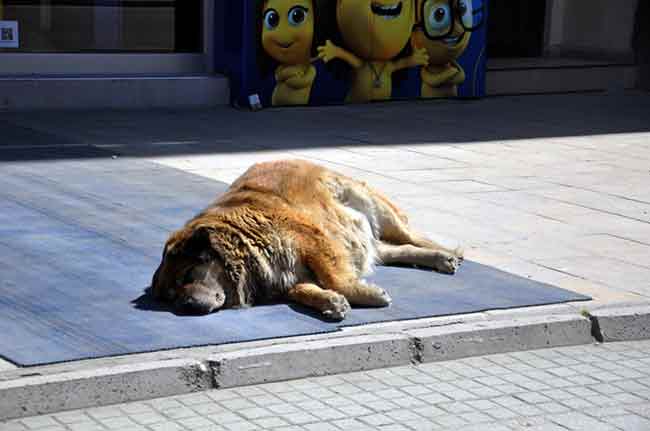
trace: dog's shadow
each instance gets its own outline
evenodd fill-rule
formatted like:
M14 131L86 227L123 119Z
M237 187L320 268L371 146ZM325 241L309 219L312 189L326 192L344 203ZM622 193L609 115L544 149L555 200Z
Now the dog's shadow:
M144 311L165 312L178 316L191 316L192 314L179 310L167 303L159 300L153 296L151 287L149 285L139 297L131 301L135 309ZM288 307L292 311L325 323L336 323L338 322L327 318L320 312L316 310L293 302L275 301L270 301L255 305L255 307L269 307L283 305ZM431 272L436 272L428 268L413 265L391 264L389 266L420 271ZM375 307L354 306L353 309L371 309ZM239 309L240 312L245 312L247 309ZM213 313L220 313L218 311Z
M135 309L143 311L162 312L166 312L178 316L187 316L192 314L182 312L176 309L168 303L159 300L154 297L151 291L151 287L147 287L139 297L131 301ZM296 303L289 303L278 301L266 302L254 306L257 307L269 307L282 305L286 306L292 311L315 319L325 323L336 323L338 322L325 317L318 311ZM245 308L236 311L245 312ZM216 310L215 314L220 312Z
M131 301L135 309L143 311L164 312L170 313L176 316L197 316L200 314L195 314L188 311L180 310L165 302L156 299L151 292L151 287L147 287L139 297Z
M150 311L156 311L160 312L167 311L173 311L173 308L169 305L158 300L153 296L150 285L144 289L142 294L137 298L131 301L134 307L139 310Z

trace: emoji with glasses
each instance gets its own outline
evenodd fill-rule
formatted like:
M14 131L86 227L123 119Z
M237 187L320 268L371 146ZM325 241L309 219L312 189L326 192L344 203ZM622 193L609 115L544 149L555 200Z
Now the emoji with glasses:
M429 58L428 64L421 68L422 85L421 90L421 97L426 98L448 97L457 96L458 92L458 86L464 82L466 77L463 69L459 64L457 60L468 47L472 32L476 30L483 25L485 11L481 0L418 0L418 23L414 26L411 41L414 48L425 48Z
M428 58L425 49L419 48L410 53L409 41L415 19L415 0L336 0L336 22L344 47L327 40L325 45L318 47L319 58L327 63L335 59L341 60L351 67L351 86L345 102L359 103L370 101L391 99L393 74L399 70L427 64Z
M318 0L259 0L258 7L258 18L257 27L261 46L258 50L258 62L263 75L270 71L272 61L278 64L274 72L276 83L272 96L272 105L276 106L287 105L303 105L308 104L313 83L316 77L316 69L310 59L315 55L319 30L316 25L316 20Z

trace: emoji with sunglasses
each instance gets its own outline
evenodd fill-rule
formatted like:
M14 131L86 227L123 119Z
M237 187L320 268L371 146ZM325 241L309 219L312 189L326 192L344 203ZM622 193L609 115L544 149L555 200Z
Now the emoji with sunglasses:
M463 69L457 61L469 45L471 33L483 25L485 11L481 0L418 0L418 23L414 26L411 41L413 48L425 48L429 58L428 64L421 68L421 77L422 81L421 98L453 97L458 95L458 86L464 82L466 77Z

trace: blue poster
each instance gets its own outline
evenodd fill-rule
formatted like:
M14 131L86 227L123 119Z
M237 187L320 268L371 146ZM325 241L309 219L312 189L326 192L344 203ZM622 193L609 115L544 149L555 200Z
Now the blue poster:
M480 97L485 94L485 63L487 0L232 0L223 5L224 33L222 43L224 54L216 64L231 78L232 102L238 106L259 107L353 103L421 98Z

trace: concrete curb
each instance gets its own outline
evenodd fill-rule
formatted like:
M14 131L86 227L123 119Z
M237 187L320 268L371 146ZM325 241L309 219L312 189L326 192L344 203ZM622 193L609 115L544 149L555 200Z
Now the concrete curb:
M419 362L446 361L465 357L525 350L529 350L589 343L594 341L591 335L591 324L588 318L572 315L560 316L537 316L515 320L499 320L456 325L450 327L421 329L407 332L410 336L414 338L420 352Z
M231 387L280 381L315 376L319 376L408 364L412 362L415 347L410 337L400 334L381 334L379 335L363 335L334 339L319 340L305 343L275 346L234 352L211 358L210 362L215 372L215 387Z
M615 308L606 308L596 310L590 313L595 329L599 334L599 341L610 342L637 340L650 338L650 307L646 306L639 306L637 307Z
M543 314L544 307L534 309L484 313L346 328L343 332L235 345L154 353L115 358L114 366L104 360L101 367L86 364L83 370L42 367L41 374L24 376L15 373L0 379L0 420L141 400L207 390L366 370L377 368L449 360L479 355L592 343L595 335L602 333L604 341L620 341L650 338L650 306L641 306L597 309L591 314L581 311L585 303L546 310L552 314Z
M203 363L190 360L171 360L155 362L135 364L42 376L30 376L10 381L0 382L0 419L9 419L55 412L59 411L118 403L181 394L213 388L210 369Z

